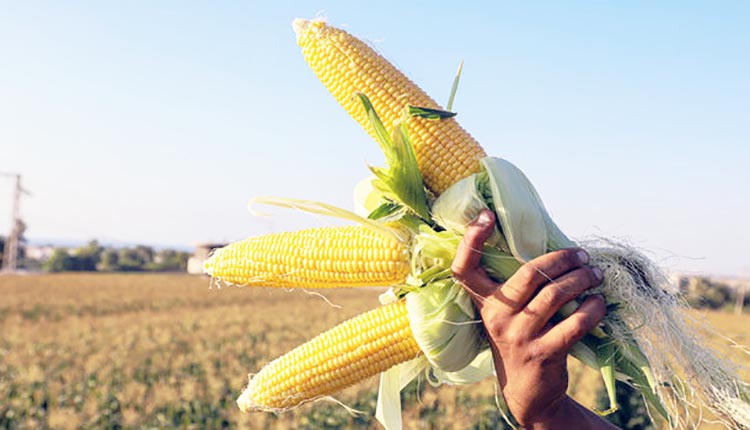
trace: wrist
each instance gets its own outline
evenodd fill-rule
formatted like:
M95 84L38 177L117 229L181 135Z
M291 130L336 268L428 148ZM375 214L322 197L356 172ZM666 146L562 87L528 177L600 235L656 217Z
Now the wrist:
M536 417L521 423L520 429L527 430L554 430L563 428L563 426L570 421L571 415L574 411L573 406L574 401L566 395L546 409L544 416Z
M526 430L559 430L575 428L577 430L619 430L619 428L584 407L568 396L566 396L550 408L545 416L522 424L521 429Z

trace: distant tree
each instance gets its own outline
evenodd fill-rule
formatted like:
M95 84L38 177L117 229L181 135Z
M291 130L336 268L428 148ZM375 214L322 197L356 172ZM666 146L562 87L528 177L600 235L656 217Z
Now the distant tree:
M147 266L148 270L157 271L185 271L187 268L187 261L189 257L189 253L185 252L180 252L169 249L158 251L154 257L154 261Z
M86 247L79 248L75 256L78 260L77 265L81 268L78 270L89 271L93 271L97 270L97 266L101 259L103 249L96 240L90 240Z
M75 270L75 265L73 260L66 250L62 248L59 248L54 250L53 254L50 257L43 265L43 270L50 272L60 272L72 270Z
M143 245L136 245L135 250L139 255L144 264L152 263L154 261L155 253L154 249L151 247Z
M714 282L706 278L696 277L690 279L684 289L683 293L685 298L692 307L697 308L701 308L718 309L732 302L732 293L726 284Z
M136 248L126 248L120 250L118 258L119 260L118 266L120 271L143 271L147 262L144 257L143 253L138 251Z
M152 247L141 245L131 248L116 249L102 247L97 241L92 240L84 247L79 248L72 254L61 248L55 250L52 255L43 265L43 270L50 272L75 271L103 271L112 272L121 271L125 272L140 271L185 271L187 267L187 261L190 253L171 250L163 250L156 253Z
M114 249L105 249L101 254L100 262L97 267L98 270L110 272L118 271L120 270L119 261L119 252Z
M25 251L25 247L27 241L24 234L26 229L26 225L22 220L18 220L14 228L14 230L18 233L19 237L17 252L18 263L18 267L24 267ZM6 238L0 235L0 267L4 259L4 254L5 248Z
M42 269L49 272L78 271L93 271L97 270L97 265L100 259L102 249L96 241L91 241L86 247L80 248L73 254L69 253L65 248L56 248L50 258L42 265Z

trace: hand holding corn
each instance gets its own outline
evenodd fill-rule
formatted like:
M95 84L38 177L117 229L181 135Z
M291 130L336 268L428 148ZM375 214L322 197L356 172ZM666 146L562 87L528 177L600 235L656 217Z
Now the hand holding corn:
M564 304L578 297L583 290L600 285L603 272L588 265L589 255L579 247L549 253L527 263L503 284L491 279L480 265L481 254L477 252L493 232L494 217L491 211L483 211L468 228L458 248L452 267L453 274L468 290L480 314L489 337L498 381L510 412L524 428L575 428L581 430L617 429L612 424L582 407L567 395L567 356L572 346L601 322L606 312L603 297L596 295L589 296L574 313L553 326L549 320Z
M637 388L647 402L651 414L662 416L672 428L694 428L702 415L695 409L705 406L730 428L750 428L750 395L733 367L701 342L679 299L663 288L664 278L654 263L630 247L609 242L586 247L592 263L602 269L603 281L595 289L605 297L608 314L602 319L602 302L590 296L595 272L582 262L571 263L571 252L559 250L578 246L555 225L530 181L517 167L503 159L486 157L484 150L456 121L454 113L446 111L369 45L321 20L295 20L294 27L306 61L334 97L380 145L386 155L387 168L371 168L374 175L364 199L364 217L320 203L265 198L260 201L353 220L358 226L320 228L248 239L218 250L205 264L205 271L216 279L235 285L316 288L327 287L392 286L383 305L337 326L271 362L253 376L237 402L241 409L279 412L332 394L381 373L377 418L390 430L401 428L399 392L405 382L424 374L434 383L471 384L496 372L508 404L502 409L508 423L541 425L563 412L586 420L592 416L561 395L565 384L550 387L548 374L565 375L561 365L567 352L601 373L610 398L610 411L616 410L615 379ZM490 230L478 230L468 224L487 208L497 214ZM551 360L552 365L542 365L529 351ZM500 348L508 341L519 342L522 348ZM561 405L557 411L543 408L548 403ZM552 319L561 322L550 329L544 324ZM490 344L478 320L483 317ZM472 297L455 279L471 287ZM550 279L537 277L534 273L545 273Z

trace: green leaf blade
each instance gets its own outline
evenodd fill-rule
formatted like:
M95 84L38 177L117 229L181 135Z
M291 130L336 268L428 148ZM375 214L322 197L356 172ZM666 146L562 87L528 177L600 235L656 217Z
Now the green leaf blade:
M412 117L416 117L431 120L440 120L455 117L458 113L438 109L408 105L407 110L408 115Z

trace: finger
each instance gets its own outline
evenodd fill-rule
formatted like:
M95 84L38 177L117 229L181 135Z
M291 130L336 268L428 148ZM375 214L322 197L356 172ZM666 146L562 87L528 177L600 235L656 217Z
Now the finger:
M540 332L553 316L564 305L577 297L586 290L600 284L603 278L602 271L598 268L587 266L583 266L565 274L543 286L522 311L519 316L525 320L525 326L533 333Z
M580 340L590 331L600 323L606 314L606 307L604 299L599 295L592 295L586 299L580 307L572 314L553 327L539 339L542 350L549 352L551 355L558 354L567 354L574 344Z
M505 297L518 305L516 310L520 310L526 305L537 290L543 285L574 269L581 267L589 262L589 255L581 248L570 248L547 253L525 264L510 278L504 283L501 289Z
M493 293L497 288L499 284L492 280L480 265L483 244L492 233L494 225L494 214L484 209L479 215L468 227L457 249L451 268L455 278L476 295L485 298Z

